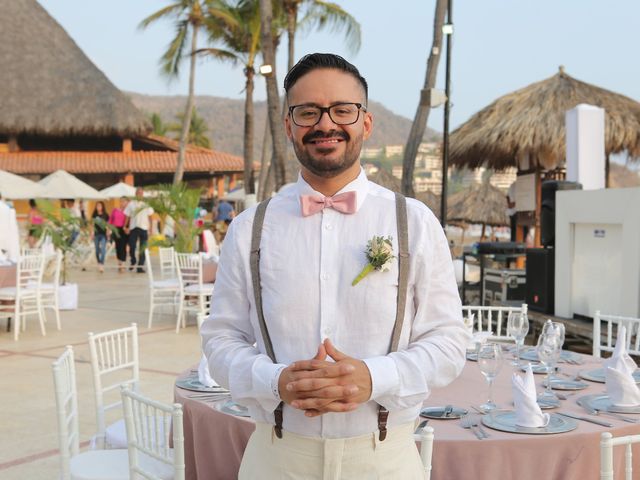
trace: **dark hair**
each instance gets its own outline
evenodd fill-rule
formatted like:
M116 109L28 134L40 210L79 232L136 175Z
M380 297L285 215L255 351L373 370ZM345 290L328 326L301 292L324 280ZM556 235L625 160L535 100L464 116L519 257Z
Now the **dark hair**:
M368 83L355 66L339 55L326 53L314 53L306 55L299 60L286 75L284 81L284 87L287 94L293 86L301 77L310 72L317 69L335 69L340 70L351 75L358 80L365 92L365 100L368 99Z
M98 215L98 205L101 205L102 207L102 213L103 215L107 213L105 203L102 201L97 201L94 207L93 217L94 216Z
M36 201L34 199L30 199L29 202L29 206L32 208L36 208L37 206Z

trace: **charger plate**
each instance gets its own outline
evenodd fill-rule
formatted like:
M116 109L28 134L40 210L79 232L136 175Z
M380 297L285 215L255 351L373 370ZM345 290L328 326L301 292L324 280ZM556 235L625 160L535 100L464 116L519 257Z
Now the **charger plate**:
M445 406L435 406L433 407L428 407L421 410L420 415L422 417L434 419L440 419L444 420L453 419L457 419L461 418L466 415L469 411L462 408L457 407L453 407L450 414L444 417Z
M577 400L578 405L592 409L606 411L614 413L633 414L640 414L640 406L617 406L613 405L608 395L604 394L594 394L580 397Z
M551 377L551 388L555 390L580 390L588 388L588 384L584 382L561 378L557 377ZM543 381L543 386L546 387L547 383L546 377Z
M208 387L200 382L197 376L192 376L184 378L177 379L175 383L177 387L187 390L193 391L206 392L218 392L223 393L229 391L224 388L217 385L212 387Z
M573 352L566 350L562 350L560 356L559 362L569 363L574 364L578 364L583 363L583 359ZM535 348L530 348L525 351L521 352L520 357L523 360L535 361L538 362L539 360L537 352Z
M244 417L248 417L250 416L249 412L247 408L237 403L232 400L228 400L223 403L216 404L216 408L220 411L224 413L236 416Z
M516 425L516 415L515 411L498 411L482 416L482 423L486 426L493 429L512 433L541 435L562 433L577 429L577 422L573 419L559 415L554 413L550 413L550 419L548 425L544 427L524 427Z
M467 360L477 362L478 358L478 354L474 351L467 351L466 356L466 358Z
M547 372L546 367L543 365L538 363L536 364L531 364L532 366L532 372L535 374L546 374ZM520 365L521 370L526 372L528 365L526 364L521 364L521 367Z
M605 370L603 366L599 368L589 370L581 371L578 374L582 379L600 383L605 383ZM636 382L636 383L640 383L640 369L636 369L632 374Z

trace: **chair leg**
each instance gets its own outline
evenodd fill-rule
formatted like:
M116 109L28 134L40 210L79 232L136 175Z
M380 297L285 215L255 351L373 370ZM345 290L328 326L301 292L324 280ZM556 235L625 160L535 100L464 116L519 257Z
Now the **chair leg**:
M36 305L41 332L43 336L46 336L46 332L45 328L44 321L45 318L40 296L38 295L36 299Z
M53 302L56 321L57 330L61 331L61 323L59 309L58 293L54 291L54 302Z
M14 307L14 341L17 341L19 336L20 326L21 328L20 321L20 314L21 314L19 306L19 302L17 298L16 299Z
M176 328L176 333L179 333L179 331L181 323L184 323L184 320L182 319L183 313L183 304L184 300L182 296L181 296L179 304L177 317Z
M152 289L150 292L149 317L148 320L148 328L152 328L152 322L154 306L154 294Z

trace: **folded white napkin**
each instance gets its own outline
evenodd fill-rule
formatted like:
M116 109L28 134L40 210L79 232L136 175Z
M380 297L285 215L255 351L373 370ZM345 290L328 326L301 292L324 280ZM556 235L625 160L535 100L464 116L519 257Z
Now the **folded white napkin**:
M636 370L637 366L626 350L626 328L623 326L619 326L618 335L614 351L611 357L603 362L605 369L605 382L607 394L613 405L618 406L636 406L640 405L640 389L636 384L632 374Z
M524 377L519 376L515 372L512 376L512 388L516 419L516 425L524 427L543 427L547 425L550 418L549 414L543 414L537 402L537 396L534 378L531 363L528 364Z
M208 365L208 362L204 354L203 354L200 362L198 368L198 378L200 383L208 387L218 386L217 382L211 377Z
M480 345L485 344L489 337L493 335L493 332L489 331L489 332L483 331L485 332L474 332L470 340L467 345L467 350L474 351L478 349Z

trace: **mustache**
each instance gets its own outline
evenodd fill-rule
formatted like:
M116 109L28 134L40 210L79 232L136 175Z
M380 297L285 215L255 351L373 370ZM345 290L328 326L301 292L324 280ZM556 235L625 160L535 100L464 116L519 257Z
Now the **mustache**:
M307 133L307 134L303 136L302 141L304 143L308 143L316 139L321 138L327 138L329 137L340 138L346 141L350 141L350 136L346 132L338 130L331 130L326 132L318 130Z

